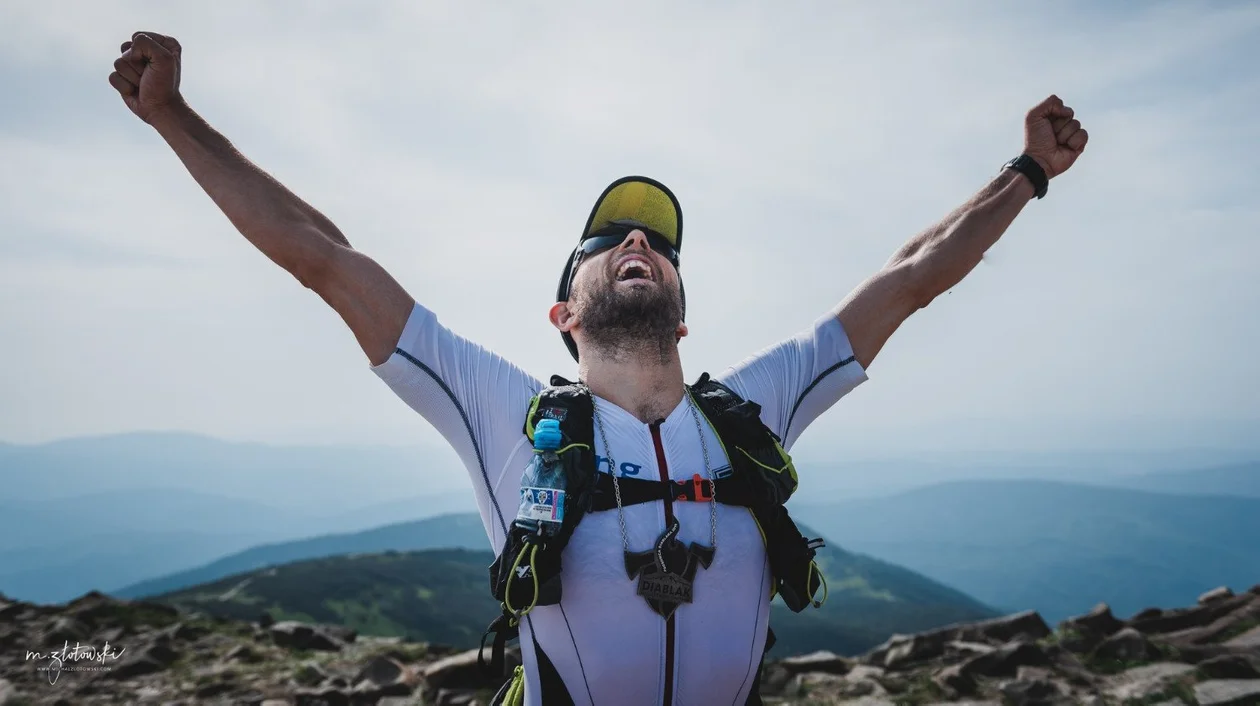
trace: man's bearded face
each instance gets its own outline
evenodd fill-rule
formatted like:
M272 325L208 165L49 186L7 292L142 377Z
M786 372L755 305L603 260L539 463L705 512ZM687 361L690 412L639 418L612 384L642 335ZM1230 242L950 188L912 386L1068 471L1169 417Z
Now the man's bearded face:
M682 317L682 308L678 273L666 258L650 249L639 231L634 231L620 245L587 256L579 263L569 302L571 311L578 319L583 342L607 353L643 348L647 343L664 353L676 345Z

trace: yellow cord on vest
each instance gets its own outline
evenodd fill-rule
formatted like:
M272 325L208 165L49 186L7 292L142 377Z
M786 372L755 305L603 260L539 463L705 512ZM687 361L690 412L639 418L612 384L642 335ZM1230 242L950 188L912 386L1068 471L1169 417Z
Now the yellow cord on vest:
M823 597L821 601L813 600L811 595L811 600L815 608L819 608L826 602L828 595L828 588L825 576L821 570L817 568L816 562L811 561L806 587L807 590L812 581L812 576L816 573L820 580L823 590Z
M529 564L528 564L533 584L533 595L531 603L524 610L518 611L511 606L510 599L510 592L513 582L510 578L505 589L503 606L518 622L520 617L528 614L537 605L538 597L538 578L535 563L538 546L534 544L526 544L518 554L510 571L515 575L526 552L530 551Z

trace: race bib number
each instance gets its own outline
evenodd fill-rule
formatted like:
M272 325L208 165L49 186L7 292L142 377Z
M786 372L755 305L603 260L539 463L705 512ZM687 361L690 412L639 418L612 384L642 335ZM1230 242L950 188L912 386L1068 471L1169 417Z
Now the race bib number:
M531 520L559 523L563 523L565 491L549 488L526 487L521 489L522 500L519 513L519 517Z

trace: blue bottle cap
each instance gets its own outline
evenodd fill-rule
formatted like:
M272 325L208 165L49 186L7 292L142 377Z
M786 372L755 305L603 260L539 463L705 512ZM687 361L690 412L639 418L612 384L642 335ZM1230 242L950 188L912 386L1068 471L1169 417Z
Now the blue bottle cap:
M562 436L560 428L559 421L552 419L543 419L536 424L534 434L534 448L540 450L554 450L559 448L562 440Z

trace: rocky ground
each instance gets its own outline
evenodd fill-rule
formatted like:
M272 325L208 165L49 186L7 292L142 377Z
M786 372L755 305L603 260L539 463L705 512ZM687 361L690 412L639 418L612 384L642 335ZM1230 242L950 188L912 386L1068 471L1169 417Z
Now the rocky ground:
M27 704L245 704L271 706L286 704L477 704L486 705L499 680L487 680L477 667L476 654L396 639L359 636L343 627L272 621L265 615L253 623L214 619L153 603L119 601L94 592L63 606L42 606L0 599L0 706ZM1260 585L1238 596L1225 587L1204 595L1196 606L1170 610L1150 609L1122 622L1104 604L1051 630L1033 611L894 638L864 655L848 658L822 652L767 664L763 691L767 704L861 704L865 706L946 703L1030 706L1037 704L1146 704L1214 706L1260 704Z

